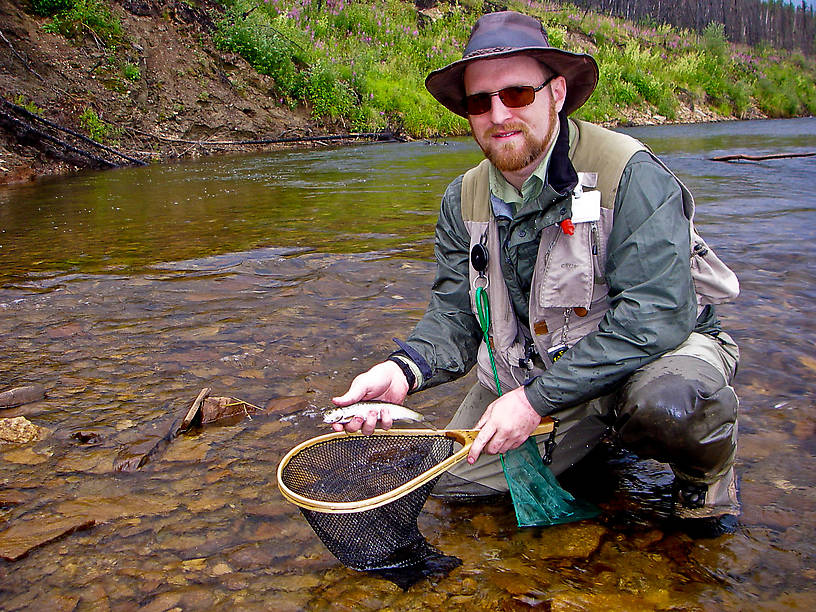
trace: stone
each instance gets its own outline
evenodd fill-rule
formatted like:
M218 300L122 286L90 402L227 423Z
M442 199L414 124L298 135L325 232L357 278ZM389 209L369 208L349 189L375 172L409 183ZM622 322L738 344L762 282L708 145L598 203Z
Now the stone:
M47 430L32 423L22 416L11 418L4 418L0 419L0 445L17 444L25 444L45 439L50 432Z
M33 549L59 539L76 531L87 529L95 525L95 520L90 518L78 516L68 517L56 515L18 522L0 533L0 558L11 561L15 561L23 557Z
M45 391L43 387L39 385L30 385L11 389L0 393L0 408L9 408L41 400L45 397Z

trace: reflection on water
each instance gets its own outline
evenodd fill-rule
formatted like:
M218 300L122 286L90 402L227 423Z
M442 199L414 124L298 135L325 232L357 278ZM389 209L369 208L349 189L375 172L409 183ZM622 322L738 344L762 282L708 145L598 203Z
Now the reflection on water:
M0 609L63 609L379 609L384 607L502 609L768 609L816 607L814 558L816 422L813 385L816 331L809 312L814 301L814 198L811 187L816 162L809 158L729 164L707 161L710 155L808 150L816 138L816 119L626 130L648 142L696 194L700 231L741 277L742 296L719 311L741 346L743 357L737 382L742 414L738 463L744 512L737 535L696 542L662 522L672 478L664 466L601 448L585 471L573 473L571 486L597 498L605 512L598 520L543 529L517 531L511 507L446 505L431 499L420 518L420 529L434 546L464 561L448 578L426 580L404 593L390 583L344 569L323 547L295 508L282 500L273 477L279 458L297 443L326 430L315 414L359 371L390 350L390 338L404 335L423 310L433 270L431 236L440 194L451 178L480 159L470 142L394 144L202 160L194 163L115 171L0 190L0 389L40 382L49 393L43 402L0 411L2 417L23 415L52 433L41 443L0 447L0 537L10 529L42 530L63 520L83 528L33 550L18 561L0 561ZM113 473L113 460L189 404L205 385L217 395L233 395L271 410L231 425L199 429L174 441L163 456L134 474ZM410 405L442 425L469 385L470 379L410 397Z

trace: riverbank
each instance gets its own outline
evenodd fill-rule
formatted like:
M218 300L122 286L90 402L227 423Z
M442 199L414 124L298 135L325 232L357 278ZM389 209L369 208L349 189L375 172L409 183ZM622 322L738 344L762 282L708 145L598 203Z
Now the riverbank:
M0 117L0 185L124 162L122 158L80 139L85 136L133 159L155 162L206 155L267 150L284 146L325 146L307 139L315 136L383 131L409 139L465 135L467 123L436 107L420 86L424 72L458 57L477 9L468 3L438 4L424 10L397 0L378 0L382 20L372 15L365 24L354 10L378 14L369 7L330 2L320 11L305 0L262 3L246 0L186 2L182 0L126 0L121 4L85 3L107 13L113 34L80 20L73 31L69 20L33 15L9 0L0 0L0 89L19 112L6 109ZM527 7L546 19L554 44L595 54L602 66L602 85L579 116L611 126L701 122L786 116L758 99L741 97L748 86L709 79L702 90L679 80L669 97L654 76L654 63L677 43L671 29L661 28L656 44L652 30L621 29L620 21L601 16L575 15L549 2ZM685 56L687 73L710 64L693 48ZM288 54L286 69L269 65L269 58ZM712 44L725 53L715 31ZM286 140L290 143L257 143L261 140ZM42 126L39 117L62 129ZM399 59L408 58L410 70Z

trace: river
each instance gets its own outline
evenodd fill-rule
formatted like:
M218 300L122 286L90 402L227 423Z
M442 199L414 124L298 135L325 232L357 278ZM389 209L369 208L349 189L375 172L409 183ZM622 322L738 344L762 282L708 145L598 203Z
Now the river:
M658 520L671 478L664 466L623 455L581 477L604 511L598 519L543 529L517 530L511 508L480 505L456 506L429 499L419 519L420 530L435 547L464 561L451 575L422 580L407 591L376 577L346 569L335 560L276 486L275 469L285 451L326 429L315 414L359 372L392 350L391 337L404 337L423 311L433 273L432 233L440 195L449 181L481 158L471 141L376 144L217 158L81 175L0 189L0 389L38 383L47 389L45 400L0 412L0 417L24 416L50 433L39 443L0 446L0 534L57 531L17 561L0 560L0 610L255 610L350 609L745 610L816 609L816 404L816 329L811 312L816 296L816 197L813 193L814 158L728 163L709 161L712 155L812 152L816 144L816 119L634 128L623 130L649 143L697 197L697 229L740 277L742 293L736 301L718 309L725 327L741 345L742 361L735 385L741 398L740 443L737 462L743 511L736 535L695 541ZM113 470L115 459L166 426L168 416L184 410L203 387L268 408L267 412L181 435L151 462L131 474ZM442 426L473 380L467 379L410 397L409 405ZM78 530L61 535L57 526L69 524Z

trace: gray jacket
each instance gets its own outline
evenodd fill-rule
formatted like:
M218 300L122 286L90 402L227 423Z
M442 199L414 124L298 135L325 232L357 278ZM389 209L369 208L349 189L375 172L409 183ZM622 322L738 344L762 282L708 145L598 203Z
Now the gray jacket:
M605 276L609 289L609 311L596 330L585 336L546 371L525 383L526 395L539 414L546 415L612 392L631 372L681 344L693 330L716 335L720 328L712 305L699 314L689 264L690 243L689 220L684 212L679 182L648 152L635 152L623 170L614 205L614 224L607 243ZM435 245L437 272L428 309L406 342L409 355L422 373L417 391L465 375L474 365L483 334L472 311L469 290L470 237L461 213L461 175L449 185L444 195L436 228ZM576 174L566 152L568 148L566 120L548 168L548 184L541 195L509 217L497 216L502 255L502 272L518 321L527 322L530 286L542 230L571 216L569 194L575 185Z

